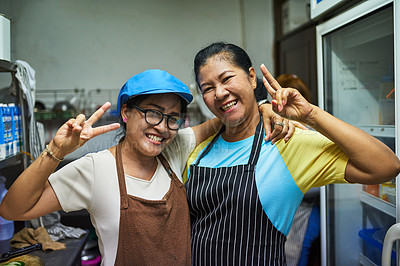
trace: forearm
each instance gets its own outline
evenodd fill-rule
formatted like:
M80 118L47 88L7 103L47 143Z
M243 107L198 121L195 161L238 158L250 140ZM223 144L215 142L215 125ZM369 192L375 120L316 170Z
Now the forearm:
M272 102L275 111L285 117L291 118L307 124L321 133L338 145L349 158L349 162L346 167L345 174L346 181L355 182L368 184L379 183L392 179L397 176L400 171L400 162L396 155L385 145L381 142L363 131L344 122L334 117L328 113L306 101L296 89L290 88L282 88L269 72L264 65L261 65L261 70L264 76L264 83L269 93L273 98Z
M21 218L37 204L45 189L47 180L59 164L60 163L48 154L44 152L15 180L15 181L2 201L0 207L0 216L16 219ZM50 149L54 147L50 143ZM54 153L55 157L60 154Z
M307 119L306 123L336 143L349 158L349 162L346 169L346 180L350 182L365 183L381 183L396 177L400 170L400 162L396 155L382 142L361 130L335 117L313 105L313 111Z
M217 133L218 131L221 127L222 126L222 122L217 118L213 118L199 125L192 127L193 131L194 131L196 139L196 146L205 140L209 137Z

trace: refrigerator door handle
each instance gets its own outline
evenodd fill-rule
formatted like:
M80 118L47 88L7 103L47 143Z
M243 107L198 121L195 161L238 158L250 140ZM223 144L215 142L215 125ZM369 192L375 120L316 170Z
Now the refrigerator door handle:
M392 225L388 230L385 236L383 245L382 256L382 266L390 266L391 264L391 257L392 249L393 245L396 240L400 240L400 222L396 224Z

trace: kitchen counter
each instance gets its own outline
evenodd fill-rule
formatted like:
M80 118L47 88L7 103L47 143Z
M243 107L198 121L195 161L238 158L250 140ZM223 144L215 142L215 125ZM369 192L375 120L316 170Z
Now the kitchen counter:
M87 241L89 233L88 232L79 239L72 239L70 238L58 241L66 244L66 249L62 250L52 251L45 252L40 250L28 253L28 255L38 256L44 261L45 265L61 265L70 266L81 265L81 253ZM0 252L1 254L10 250L9 240L0 241Z

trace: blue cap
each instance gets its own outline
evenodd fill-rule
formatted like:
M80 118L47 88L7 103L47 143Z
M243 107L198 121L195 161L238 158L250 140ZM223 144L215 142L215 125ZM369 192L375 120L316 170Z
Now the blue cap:
M120 114L121 107L131 96L145 95L167 93L174 93L180 96L189 103L194 99L190 92L188 87L181 81L167 72L162 70L156 69L150 69L135 75L128 80L122 87L119 93L117 110Z

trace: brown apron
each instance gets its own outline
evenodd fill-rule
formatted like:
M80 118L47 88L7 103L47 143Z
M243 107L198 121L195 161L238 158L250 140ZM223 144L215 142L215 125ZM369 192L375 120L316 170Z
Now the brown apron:
M190 230L190 223L189 212L184 185L178 179L161 153L158 157L169 175L171 179L170 189L161 200L148 200L129 195L127 193L124 173L121 155L121 142L116 149L116 158L117 170L121 199L121 203L118 247L115 265L191 265Z

